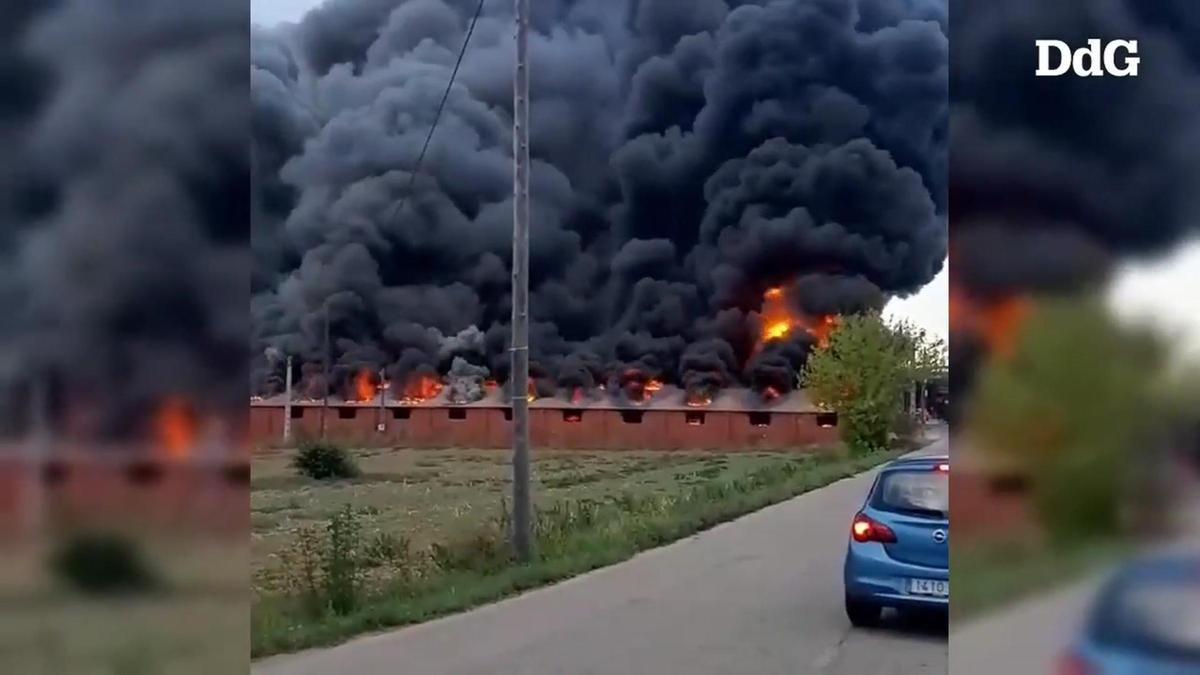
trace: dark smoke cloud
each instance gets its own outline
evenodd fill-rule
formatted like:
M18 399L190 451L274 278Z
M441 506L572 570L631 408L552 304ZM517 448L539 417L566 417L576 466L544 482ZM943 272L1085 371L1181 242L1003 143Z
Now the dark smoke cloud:
M1077 290L1102 282L1119 259L1163 252L1200 226L1194 187L1200 175L1200 63L1196 47L1200 32L1196 3L1179 0L1108 0L1053 3L1021 0L1010 3L959 3L954 5L955 27L952 85L953 99L952 234L956 281L978 295ZM1056 37L1078 48L1089 38L1138 40L1141 59L1139 77L1037 78L1035 38Z
M148 415L169 397L183 397L202 412L233 416L244 407L250 258L246 248L251 205L247 95L248 17L244 4L226 0L198 3L105 0L42 2L5 2L0 19L5 38L0 49L0 137L6 152L0 187L0 294L6 306L0 332L3 345L0 381L6 420L22 417L34 385L48 387L58 413L94 421L74 432L121 438L146 431ZM254 192L280 213L290 210L290 200L268 190ZM283 115L272 115L263 129L288 137ZM287 62L274 58L272 67L287 72ZM283 155L299 147L279 142Z
M804 336L756 352L762 294L769 285L794 284L801 310L851 312L877 308L891 295L914 292L936 274L947 251L944 222L947 102L946 4L935 0L776 0L768 2L559 0L536 3L530 47L532 62L531 366L538 387L550 391L660 380L698 387L793 380L810 347ZM255 281L253 351L273 345L314 361L322 354L323 307L329 303L336 363L352 367L377 350L395 383L415 373L447 372L455 355L506 380L511 238L511 7L487 4L419 174L411 175L476 3L463 0L331 0L294 26L254 32ZM255 382L276 381L278 366L263 357L254 368ZM483 338L447 351L445 345L473 330Z
M1102 287L1122 260L1159 255L1198 231L1200 216L1195 188L1200 172L1200 4L1187 0L1071 0L1049 3L1038 0L986 3L955 0L951 83L952 103L951 223L952 285L974 303L1015 295L1072 294ZM1138 40L1140 61L1138 77L1037 77L1035 39L1051 37L1081 48L1089 38ZM978 368L988 356L987 340L960 327L951 337L951 372L956 412L965 404Z

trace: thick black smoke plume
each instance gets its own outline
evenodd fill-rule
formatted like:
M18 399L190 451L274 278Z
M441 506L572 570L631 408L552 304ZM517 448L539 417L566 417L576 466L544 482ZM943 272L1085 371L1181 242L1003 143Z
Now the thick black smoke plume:
M1200 227L1195 187L1200 171L1200 8L1188 0L1073 0L1051 3L1029 0L1001 3L961 2L955 4L952 83L953 116L951 188L953 203L951 228L955 283L980 296L1046 291L1074 291L1102 282L1121 258L1162 253ZM1034 41L1049 35L1081 48L1089 38L1138 40L1140 61L1138 77L1035 77L1037 58Z
M19 431L34 401L44 401L80 435L127 438L146 431L156 409L172 398L184 399L200 415L244 419L246 385L233 380L247 370L245 351L251 258L246 249L251 198L248 144L247 14L244 3L228 0L193 3L158 0L15 0L0 7L0 139L5 155L0 168L0 407L7 432ZM272 199L275 213L290 210L291 196Z
M1200 172L1200 5L1190 0L1068 0L1053 3L1034 0L988 3L955 0L952 68L951 213L952 285L974 305L1016 295L1073 293L1101 287L1121 260L1163 253L1200 229L1197 186ZM1138 77L1037 77L1036 39L1058 38L1079 49L1091 38L1137 40L1140 60ZM953 328L951 353L956 405L964 402L980 361L988 355L988 344L966 328Z
M776 0L770 1L556 0L536 3L531 51L532 124L531 347L539 390L560 391L660 380L702 390L761 381L790 388L813 342L804 335L763 349L759 314L766 289L785 285L798 310L821 314L879 308L891 295L913 293L938 272L946 255L947 11L945 0ZM331 0L295 25L257 30L252 35L256 254L253 353L273 346L309 362L321 361L326 311L332 328L336 377L345 377L367 360L381 360L396 384L424 372L447 373L455 356L506 379L511 237L511 8L490 2L479 21L424 164L411 176L476 3L463 0ZM251 384L260 391L274 386L276 362L258 357ZM463 330L474 330L483 339L462 346Z

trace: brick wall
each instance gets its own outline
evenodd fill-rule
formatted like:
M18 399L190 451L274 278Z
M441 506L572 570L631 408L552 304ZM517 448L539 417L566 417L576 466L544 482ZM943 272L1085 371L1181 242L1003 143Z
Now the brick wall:
M784 449L837 442L839 430L814 413L778 412L750 413L718 410L586 409L534 408L530 410L531 441L534 446L567 449L643 449L662 450L685 449ZM367 406L347 406L349 418L341 416L338 407L329 407L326 420L327 437L344 443L367 446L501 448L510 446L511 432L507 409L478 407L388 407L384 413L384 431L378 431L379 409ZM251 443L258 448L282 443L283 408L279 406L252 406L250 415ZM322 409L318 406L293 406L293 411L303 410L291 421L296 440L319 438Z

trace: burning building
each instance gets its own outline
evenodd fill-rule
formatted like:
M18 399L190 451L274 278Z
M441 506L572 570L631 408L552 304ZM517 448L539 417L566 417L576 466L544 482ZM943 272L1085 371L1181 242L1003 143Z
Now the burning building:
M816 407L800 390L768 400L748 389L725 388L706 400L689 395L685 390L651 382L633 398L621 393L574 390L557 395L536 398L530 403L531 441L537 446L570 449L793 449L834 442L838 439L837 416ZM320 438L323 424L327 437L364 446L413 447L507 448L512 444L511 411L506 392L497 386L478 399L462 404L449 399L449 386L426 400L395 400L380 396L370 401L331 400L326 408L322 402L293 402L289 408L283 395L251 403L250 421L254 443L261 445L281 443L286 422L294 439Z
M796 387L808 353L824 344L842 314L880 309L891 296L913 293L935 276L945 260L946 13L939 3L712 0L698 10L685 2L542 2L533 29L531 104L530 362L535 436L548 426L554 400L583 410L583 428L646 399L645 413L657 420L657 402L671 400L675 414L703 407L715 416L757 408L814 412ZM329 427L373 416L340 399L365 399L359 386L388 381L386 414L423 416L429 400L463 405L468 414L499 416L509 369L511 216L511 73L495 65L512 62L511 15L503 6L485 7L422 163L416 164L450 74L447 57L461 46L471 14L459 3L329 1L292 27L255 31L252 39L255 165L253 354L280 353L295 357L298 398L337 400ZM281 360L258 357L251 378L256 410L270 408L285 387ZM313 413L309 403L295 408L306 426ZM430 35L414 35L411 26L441 27Z

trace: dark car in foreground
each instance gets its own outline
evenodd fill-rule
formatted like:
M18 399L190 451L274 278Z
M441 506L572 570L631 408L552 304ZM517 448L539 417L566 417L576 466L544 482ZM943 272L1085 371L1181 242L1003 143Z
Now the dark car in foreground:
M926 456L899 459L884 466L879 472L862 506L853 519L844 567L845 610L854 626L872 626L878 623L885 608L893 608L902 612L917 610L946 613L949 603L949 462L947 456Z
M1100 591L1080 634L1059 664L1059 675L1192 675L1200 673L1200 554L1170 554L1146 558L1129 564L1114 575Z

